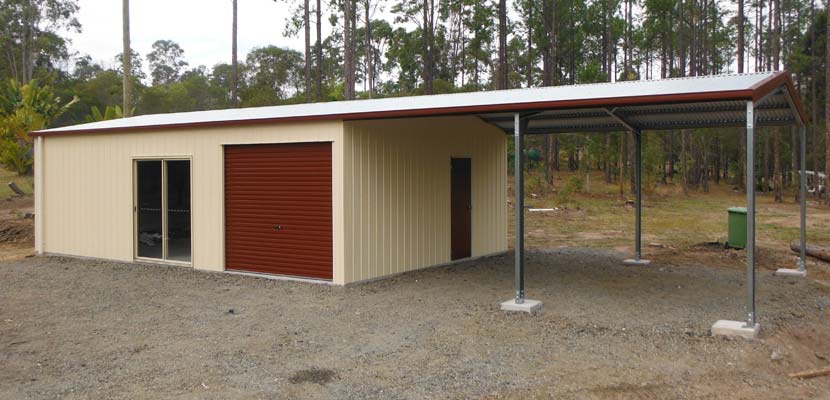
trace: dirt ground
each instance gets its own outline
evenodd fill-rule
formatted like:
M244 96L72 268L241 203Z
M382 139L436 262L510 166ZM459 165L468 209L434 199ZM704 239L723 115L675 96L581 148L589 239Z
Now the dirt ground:
M0 399L171 398L368 398L401 399L444 398L526 399L543 398L587 399L740 398L763 399L830 399L830 377L793 381L787 373L830 365L830 283L820 274L804 279L774 277L771 273L782 257L789 261L793 255L760 257L758 307L763 336L754 342L709 337L709 327L717 319L742 319L745 294L742 252L704 244L687 248L647 248L655 262L647 268L620 266L628 252L579 247L534 250L528 255L527 295L544 303L542 314L531 316L502 313L497 306L513 292L513 253L451 266L420 271L372 283L343 288L196 271L187 268L138 265L57 257L26 257L31 254L31 230L19 229L32 221L23 217L32 204L27 198L0 202L0 375ZM812 270L827 271L827 264L811 265Z

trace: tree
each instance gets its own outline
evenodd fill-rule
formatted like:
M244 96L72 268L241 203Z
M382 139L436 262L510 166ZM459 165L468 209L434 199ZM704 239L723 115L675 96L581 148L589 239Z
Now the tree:
M90 114L85 117L86 122L95 122L115 119L124 118L124 115L121 107L116 105L116 106L106 106L103 113L98 107L94 106L90 107Z
M498 69L497 67L498 76L496 80L496 89L507 89L509 85L508 80L507 51L507 13L506 0L498 0Z
M233 107L237 109L239 105L238 100L239 72L238 59L237 53L238 47L238 0L232 0L232 57L231 88L231 96Z
M435 48L435 5L434 0L404 0L392 7L393 13L397 14L395 22L410 22L416 25L420 31L421 63L421 76L424 94L434 94L434 89L433 85L435 76L434 54ZM482 21L482 24L489 25L489 22Z
M132 68L132 53L130 41L130 28L129 5L129 0L122 0L122 37L123 45L122 50L123 94L122 108L124 117L130 117L132 114L132 78L131 74Z
M343 7L343 46L344 62L343 66L344 70L344 96L346 100L353 100L355 97L355 61L353 31L353 26L352 22L354 18L354 0L344 0Z
M316 41L315 45L316 61L316 81L317 101L321 101L323 98L322 92L323 80L323 62L322 39L322 11L321 0L317 0L315 9L316 17Z
M737 73L744 73L745 41L745 26L746 28L744 0L738 0L738 7L736 23L737 25ZM746 172L746 133L745 128L740 128L738 133L739 137L739 164L738 175L736 179L739 188L746 190L745 180Z
M824 70L825 74L825 172L826 178L825 188L828 188L828 194L826 197L826 203L830 206L830 122L830 99L830 79L827 78L830 77L830 0L825 1L825 9L827 15L825 29L825 66Z
M169 40L158 40L152 44L152 51L146 56L149 63L153 85L159 85L174 82L179 78L182 69L189 64L182 59L184 51L178 44Z
M310 21L310 0L304 0L303 6L304 44L305 68L304 67L305 82L306 102L312 102L311 65L311 44Z
M253 49L247 56L246 65L246 87L243 93L244 105L249 106L255 106L274 105L283 103L290 98L300 92L303 87L303 59L302 54L294 50L272 46L267 46Z
M304 55L305 59L304 64L305 98L305 102L311 102L313 90L312 85L312 52L311 43L310 0L303 0L302 5L294 10L293 15L289 18L285 28L285 36L296 37L302 29L303 33L304 49ZM276 2L283 0L273 0Z
M29 173L33 162L32 148L34 143L28 132L49 128L51 122L67 111L74 104L78 101L77 97L64 104L60 97L55 95L53 88L41 84L36 78L25 84L21 84L14 80L10 80L4 84L0 84L0 163L21 175Z
M42 68L47 72L54 69L54 63L68 58L67 40L60 36L58 32L69 31L80 32L81 25L75 17L79 8L76 0L0 0L0 62L0 77L9 77L25 84L37 76L36 69Z

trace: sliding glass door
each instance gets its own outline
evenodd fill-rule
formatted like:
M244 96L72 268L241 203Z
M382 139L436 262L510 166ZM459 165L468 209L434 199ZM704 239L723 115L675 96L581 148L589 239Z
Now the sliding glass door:
M191 209L190 160L166 159L155 160L137 160L134 165L135 177L135 253L137 258L156 259L183 262L191 262Z

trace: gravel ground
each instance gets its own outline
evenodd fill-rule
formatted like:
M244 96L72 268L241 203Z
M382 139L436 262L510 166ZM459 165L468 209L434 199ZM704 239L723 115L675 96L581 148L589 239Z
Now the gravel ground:
M533 316L502 313L497 304L512 295L512 254L402 275L391 279L344 288L193 271L185 268L135 265L55 257L29 258L0 264L0 399L52 398L292 398L576 398L580 399L735 398L770 399L830 398L830 377L799 381L788 379L787 373L830 364L830 287L811 279L778 278L763 270L759 277L759 305L762 339L752 342L711 338L708 329L716 319L741 319L745 289L741 269L652 264L648 267L620 267L621 253L584 249L559 249L528 254L527 296L544 301L543 313Z

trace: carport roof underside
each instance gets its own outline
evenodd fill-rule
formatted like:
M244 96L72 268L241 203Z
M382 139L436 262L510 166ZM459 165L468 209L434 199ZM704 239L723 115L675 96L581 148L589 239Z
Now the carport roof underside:
M84 124L33 132L35 136L80 133L97 133L219 126L319 120L357 120L456 115L474 115L510 133L514 127L514 113L521 113L528 121L527 134L636 130L640 131L745 126L747 100L756 103L757 126L804 125L808 120L789 74L784 71L669 79L650 81L635 81L423 96L361 100L338 102L334 108L331 103L322 103L149 115Z

